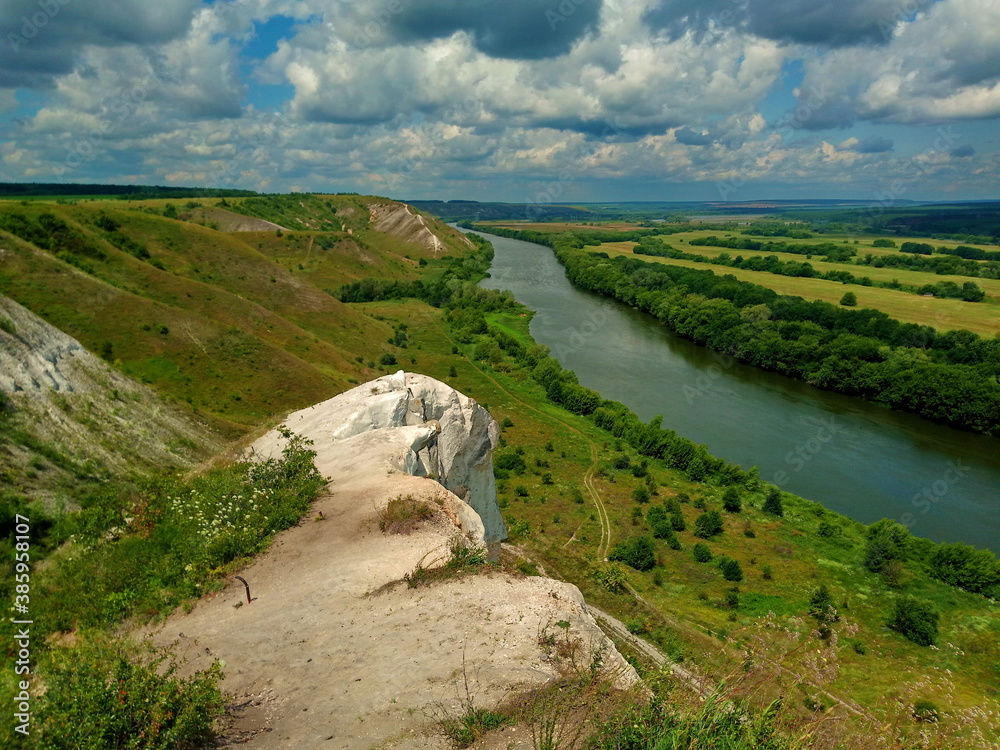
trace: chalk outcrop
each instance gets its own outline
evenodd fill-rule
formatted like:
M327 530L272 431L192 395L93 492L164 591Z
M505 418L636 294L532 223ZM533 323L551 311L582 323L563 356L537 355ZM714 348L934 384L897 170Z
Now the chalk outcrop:
M86 350L77 340L62 332L16 302L0 294L0 317L5 321L0 328L0 389L10 401L18 427L33 436L34 441L49 444L82 465L88 461L96 468L120 470L155 467L185 468L206 456L219 440L209 430L179 409L167 404L150 388L130 378ZM25 445L13 444L0 456L0 469L12 470L30 494L46 501L58 497L49 493L66 467L46 464L45 472L32 472L30 463L38 458Z
M498 439L498 426L483 407L448 385L425 375L398 371L355 388L324 402L291 414L283 424L293 431L313 441L318 454L317 467L328 477L332 473L327 461L359 460L368 463L374 471L394 471L434 479L475 512L476 519L459 505L457 511L468 534L477 541L493 546L506 538L506 529L498 506L492 466L492 452ZM268 455L276 454L282 448L282 438L273 432L254 443L254 449Z
M170 617L155 640L164 644L178 641L179 656L192 659L190 668L204 668L215 658L225 662L224 688L241 708L224 734L229 742L254 750L331 747L347 750L447 750L451 745L436 727L432 717L461 716L471 700L483 707L553 682L568 669L602 664L612 682L623 688L636 683L637 675L597 626L576 586L539 576L529 577L486 566L476 575L443 576L434 583L411 588L404 580L417 569L445 562L458 532L481 542L503 536L491 478L490 454L497 438L497 426L480 405L445 384L422 375L398 372L291 415L284 424L314 441L316 467L330 480L328 493L318 499L304 522L281 533L269 551L240 573L252 588L254 602L246 606L243 584L236 582L199 602L192 612ZM433 515L406 534L383 533L378 523L389 502L400 495L424 502ZM491 747L531 749L530 732L499 731ZM284 440L274 431L254 443L255 451L274 455Z
M439 237L433 231L424 217L419 214L409 205L400 203L370 205L370 219L375 229L411 242L421 245L434 253L435 257L441 252L446 251L446 247ZM468 239L463 237L461 241L471 245Z

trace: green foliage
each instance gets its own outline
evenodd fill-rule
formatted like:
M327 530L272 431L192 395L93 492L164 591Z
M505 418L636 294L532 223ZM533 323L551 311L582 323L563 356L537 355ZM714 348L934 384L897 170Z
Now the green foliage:
M937 723L940 719L940 710L936 704L929 700L918 700L913 703L912 714L915 719L920 722L931 723Z
M656 566L655 545L651 538L643 536L617 543L607 558L611 561L620 561L639 571L647 571Z
M708 511L696 517L695 524L694 535L699 538L708 539L723 533L724 527L724 523L720 513L717 511Z
M168 651L148 648L144 651L127 640L88 637L71 646L54 648L40 669L47 690L36 699L34 731L38 736L36 747L40 750L75 750L79 748L166 750L200 747L213 736L212 724L223 712L225 704L219 686L222 676L218 661L207 669L185 677L179 676L180 665Z
M1000 586L1000 563L990 551L977 549L970 545L962 543L947 543L938 545L931 554L929 561L930 572L935 578L974 593L985 593Z
M896 600L893 612L887 623L888 627L898 632L911 641L922 646L929 646L936 643L938 632L939 613L928 603L917 599L911 596L905 596Z
M505 451L494 455L494 466L498 469L511 472L515 474L522 474L526 471L527 467L523 457L515 451Z
M239 462L185 481L163 479L96 495L79 516L74 555L60 556L52 567L36 576L35 585L39 593L39 619L49 631L113 624L133 614L151 615L167 612L187 598L200 596L229 566L266 549L275 533L296 524L326 482L315 468L310 442L280 427L287 443L280 457L257 462Z
M839 621L840 617L837 612L833 598L825 584L823 584L815 590L810 598L809 614L821 624L828 624L834 622Z
M632 499L636 502L642 504L648 503L650 499L650 493L648 489L645 485L639 485L632 490Z
M897 522L887 519L881 519L869 527L866 533L867 539L863 563L871 572L885 572L890 563L903 560L906 554L908 543L911 538L908 529Z
M699 542L693 546L693 555L695 560L702 563L709 562L714 558L710 548L706 544Z
M766 498L761 509L766 513L778 517L782 517L784 512L781 497L781 491L776 487L772 486L769 490Z
M16 327L14 323L7 317L3 315L0 315L0 330L1 330L11 335L16 335Z
M686 523L683 514L678 510L671 513L670 518L670 523L674 530L680 532L686 530Z
M739 491L734 487L730 486L725 492L723 496L723 507L726 512L737 513L742 510L741 500Z
M391 353L385 353L380 356L379 363L384 366L392 366L398 364L397 359L395 355Z
M455 748L467 748L485 733L510 723L509 719L502 713L470 705L466 705L466 711L461 716L455 717L446 716L437 719L437 724L440 730L452 743Z
M599 584L612 593L621 593L627 590L627 574L621 565L613 562L611 564L599 567L595 573L595 576Z
M849 307L853 307L857 305L857 297L855 293L850 291L845 293L842 297L840 301L841 306Z
M724 578L728 581L738 582L744 580L744 575L741 567L738 561L727 556L720 556L718 559L718 565L722 573Z

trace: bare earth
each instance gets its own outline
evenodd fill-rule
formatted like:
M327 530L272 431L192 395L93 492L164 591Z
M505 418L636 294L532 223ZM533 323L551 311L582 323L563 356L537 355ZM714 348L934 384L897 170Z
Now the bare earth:
M539 642L542 632L565 633L556 623L564 619L586 653L604 647L606 664L618 672L620 686L632 684L637 678L587 613L581 594L574 586L540 577L519 577L497 571L452 579L413 589L398 581L418 565L444 560L460 514L448 511L461 501L432 479L410 476L389 468L389 446L383 456L363 440L365 453L320 451L316 464L332 481L330 494L320 499L304 522L280 535L271 550L242 573L256 600L246 606L243 585L234 581L224 591L200 602L190 614L172 616L154 637L158 643L178 642L178 651L200 669L216 658L225 661L223 686L240 705L223 745L256 748L444 748L449 746L435 730L433 717L460 714L466 679L476 705L490 708L510 693L548 682L558 671ZM441 499L433 519L411 535L384 535L377 527L377 509L399 494ZM491 740L490 747L530 747L530 737L522 727Z

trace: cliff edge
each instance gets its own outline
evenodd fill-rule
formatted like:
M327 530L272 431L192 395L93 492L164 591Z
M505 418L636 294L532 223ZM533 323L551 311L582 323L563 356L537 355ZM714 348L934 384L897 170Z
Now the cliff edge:
M443 564L458 534L470 544L498 543L504 532L492 482L491 455L498 429L483 407L443 383L421 375L399 372L359 386L326 402L290 415L284 424L314 441L317 466L331 484L303 522L279 535L270 551L240 574L249 582L254 601L248 605L242 582L232 583L214 597L201 600L190 614L172 616L155 638L161 643L179 641L179 652L200 668L216 657L224 662L224 689L237 697L238 712L225 736L225 745L258 748L449 748L432 720L443 712L458 715L467 699L489 708L505 697L546 684L567 667L552 650L553 636L576 644L580 661L597 652L621 687L635 683L636 675L592 620L579 590L570 584L482 565L478 573L444 578L412 588L404 579L417 568ZM378 523L395 497L425 503L431 514L407 534L385 533ZM252 446L260 454L273 454L284 440L275 430ZM502 746L522 747L509 732Z

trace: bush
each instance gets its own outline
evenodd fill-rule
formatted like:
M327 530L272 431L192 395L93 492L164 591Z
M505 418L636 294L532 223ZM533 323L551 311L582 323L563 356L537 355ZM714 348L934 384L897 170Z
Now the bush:
M781 491L776 487L771 487L763 505L762 510L766 513L779 517L783 517L783 507L781 497Z
M962 543L947 543L938 545L931 554L929 562L931 574L942 581L974 593L986 592L1000 583L1000 564L989 550L978 550L970 545Z
M940 717L940 711L934 702L927 700L918 700L913 705L912 715L917 721L931 723L935 723L939 721Z
M865 551L864 566L873 572L883 572L888 564L893 561L903 560L910 538L909 530L900 524L889 519L881 519L869 527L866 533L868 539Z
M693 553L694 559L698 562L710 562L713 557L711 550L707 545L701 542L697 542L693 548Z
M723 507L727 512L736 513L740 512L742 508L739 491L736 488L731 486L725 492L723 498Z
M724 528L724 524L721 516L718 511L708 511L698 516L695 522L695 526L694 535L700 538L708 539L722 533Z
M650 499L650 492L644 485L640 485L632 490L632 499L636 502L641 504L648 503Z
M837 611L832 597L826 585L822 584L812 595L810 601L809 614L821 624L826 624L838 621L840 617Z
M391 353L385 353L379 358L379 363L384 366L391 366L397 364L397 359L395 355Z
M222 676L219 663L185 678L177 676L180 667L169 651L148 647L145 653L130 642L88 638L72 646L53 649L42 669L46 691L36 699L35 733L41 738L36 746L42 750L69 750L73 748L124 748L168 750L198 746L212 738L212 721L224 712L224 700L218 686Z
M853 292L846 292L842 297L840 301L840 305L850 307L857 306L857 295Z
M678 510L670 514L670 521L672 528L676 531L683 531L687 528L683 514Z
M900 598L896 601L893 614L887 623L888 627L898 632L911 641L919 645L928 646L935 644L938 632L939 615L930 604L909 596Z
M639 571L648 571L655 567L656 563L654 542L651 538L644 536L617 543L609 556L609 561L620 561Z
M494 464L495 468L505 471L509 471L518 474L523 474L527 467L523 457L515 451L511 451L495 455Z
M724 578L728 581L738 582L744 579L743 571L739 563L735 560L726 556L723 556L718 559L718 564Z

